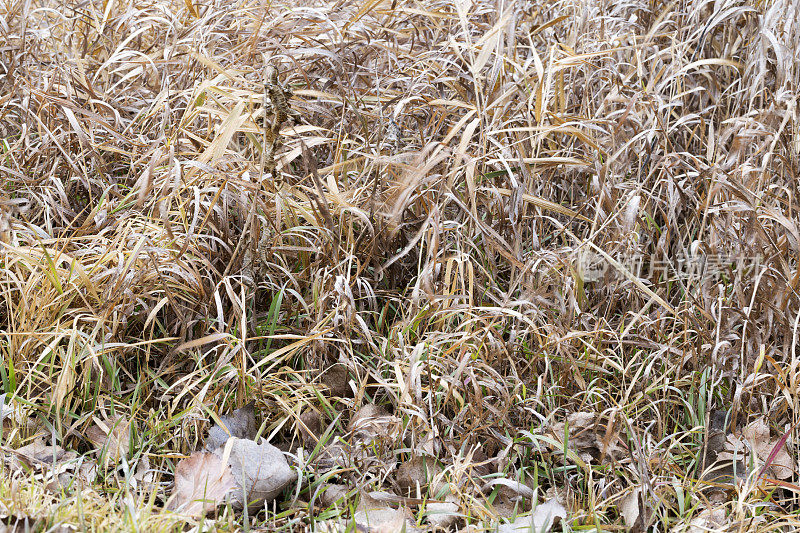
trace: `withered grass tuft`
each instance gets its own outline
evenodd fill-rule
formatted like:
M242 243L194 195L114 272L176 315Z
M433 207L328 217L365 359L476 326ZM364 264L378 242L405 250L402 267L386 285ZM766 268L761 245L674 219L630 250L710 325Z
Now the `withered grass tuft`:
M421 0L257 1L5 0L0 6L0 367L3 392L0 482L0 527L170 531L212 524L164 510L178 460L203 447L210 424L234 409L254 401L260 435L289 452L299 483L257 513L217 509L216 530L321 530L369 513L364 502L408 509L408 521L421 529L489 528L554 498L567 512L556 529L614 531L794 530L800 527L800 480L796 428L800 418L800 23L796 0L577 1ZM23 467L14 461L23 445L51 445L88 461L95 446L86 436L97 420L130 420L130 442L116 467L100 460L96 477L67 484L38 459ZM417 479L397 465L426 464L419 456L436 459Z

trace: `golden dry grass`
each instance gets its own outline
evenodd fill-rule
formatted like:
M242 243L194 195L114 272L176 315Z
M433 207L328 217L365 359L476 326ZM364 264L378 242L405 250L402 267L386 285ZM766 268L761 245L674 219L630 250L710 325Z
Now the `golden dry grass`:
M795 0L551 1L454 0L258 1L5 0L0 6L0 348L2 388L35 424L6 419L0 445L6 454L40 436L83 454L91 448L84 435L97 412L121 414L135 421L127 467L79 491L53 492L34 476L2 471L0 513L32 517L43 530L58 522L96 530L173 530L198 523L162 510L178 458L200 447L212 416L255 400L263 435L297 453L307 408L322 413L322 444L296 456L302 474L297 488L255 517L220 512L216 528L310 529L320 519L354 509L324 510L314 505L319 487L333 480L357 490L397 490L394 465L420 450L439 458L467 524L495 524L498 490L478 491L495 478L528 482L539 498L556 495L570 513L563 530L626 530L620 506L633 493L645 524L657 531L686 526L713 501L726 512L717 530L789 531L799 528L798 469L781 481L761 475L762 457L737 478L714 484L704 470L715 417L722 413L722 440L755 420L765 419L797 465L795 426L800 420L800 190L798 101L800 68L800 6ZM369 402L384 406L397 424L367 460L331 467L323 450L346 438L350 414ZM593 441L565 455L552 432L570 433L567 416L587 412ZM145 458L159 477L159 489L145 494L131 485L131 474ZM280 86L292 89L289 115L263 93L272 66ZM422 528L424 506L411 507Z

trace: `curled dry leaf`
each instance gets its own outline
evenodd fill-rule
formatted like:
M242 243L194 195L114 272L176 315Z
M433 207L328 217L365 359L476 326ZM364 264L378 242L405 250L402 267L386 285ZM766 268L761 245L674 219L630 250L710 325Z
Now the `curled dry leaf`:
M566 421L559 422L552 425L551 432L559 443L563 443L565 436L565 430L567 431L568 447L574 451L585 463L598 462L603 462L608 459L615 460L620 460L627 456L626 448L622 444L612 421L605 424L599 424L597 414L588 412L577 412L569 415ZM558 452L560 450L556 449L552 451Z
M227 463L230 467L235 485L235 489L230 493L229 498L234 509L243 509L246 503L250 509L256 509L263 506L264 502L273 500L290 484L297 480L297 474L289 465L284 455L279 449L263 440L259 445L251 440L232 437L224 448L219 448L213 453L222 460L227 454Z
M346 398L353 397L353 392L349 384L350 374L349 369L344 364L338 363L330 367L322 373L320 379L323 384L329 388L332 396Z
M236 437L242 439L255 439L257 431L254 403L251 402L239 409L234 410L230 415L220 415L219 418L222 425L216 424L209 429L209 435L205 446L207 450L212 451L224 445L227 441L229 437Z
M442 529L448 530L458 521L461 516L459 513L459 502L458 497L452 494L448 494L445 498L445 502L432 502L427 505L425 514L428 522L432 527Z
M397 467L397 455L394 451L401 438L400 419L391 415L382 407L372 404L367 404L356 412L352 417L348 429L346 456L347 462L361 471L376 469L387 475Z
M348 428L355 440L364 442L368 442L379 439L385 438L393 434L393 431L397 426L400 420L391 415L382 407L375 404L366 404L353 415Z
M316 521L314 525L314 529L315 533L348 533L348 528L346 523L340 520L336 519L329 519L322 521Z
M98 466L96 461L92 460L87 460L79 463L75 462L61 469L58 474L50 485L50 490L66 490L75 489L79 490L85 486L91 485L97 477L98 471Z
M501 525L498 529L498 533L520 533L534 531L538 533L546 533L550 531L552 527L556 522L567 518L567 511L557 500L551 499L544 503L538 505L530 515L520 516L515 519L512 523Z
M417 455L400 465L397 470L396 477L397 483L401 490L401 494L405 496L413 496L417 494L417 489L423 495L427 492L429 485L433 482L435 477L441 474L442 468L434 458L425 456ZM433 487L433 497L437 491L439 487Z
M705 509L688 521L682 521L671 529L669 533L706 533L716 531L727 531L727 522L725 509L720 507L715 508L709 508Z
M359 531L365 530L371 533L393 533L403 531L417 531L409 520L410 514L406 509L395 509L388 507L357 511L354 516L354 520Z
M86 432L86 436L89 441L96 446L99 457L104 457L104 462L107 467L111 463L116 464L123 457L127 456L130 449L129 433L130 427L130 421L122 416L119 415L101 420L95 417L93 425L89 427Z
M167 503L167 509L180 512L192 516L199 516L205 513L214 511L218 505L222 504L236 486L230 467L222 461L220 457L211 453L197 452L186 458L181 460L176 467L173 491Z
M147 456L143 456L138 462L135 473L133 477L136 483L139 494L149 495L153 492L158 490L159 487L157 482L156 471L152 469L149 460Z
M507 478L495 478L484 484L481 489L484 494L488 494L497 487L499 487L499 494L505 498L510 500L531 499L534 497L535 493L533 489L527 485L518 481Z
M623 518L625 524L629 531L633 529L640 515L640 500L641 488L637 487L632 491L627 493L621 500L618 506L619 511Z
M29 468L55 465L60 462L78 456L72 452L67 452L58 445L47 445L42 438L38 438L29 444L14 450L10 465L13 470L19 470L24 466Z
M618 505L618 508L628 532L633 533L642 533L646 531L650 520L652 516L651 508L653 503L649 501L648 493L639 486L630 491L623 497Z
M765 472L765 476L783 480L789 478L795 473L795 463L787 451L785 442L781 442L781 438L772 439L770 435L770 427L763 418L758 418L743 428L740 436L729 435L726 444L726 451L718 454L720 460L739 460L745 459L752 449L758 459L757 463L763 464L770 463ZM774 450L775 455L771 458Z
M75 451L67 451L57 445L46 445L42 438L38 438L31 443L11 452L10 467L12 471L22 470L35 472L37 479L41 480L46 489L53 492L76 489L93 483L97 474L97 463L80 456Z
M379 495L394 496L394 498L375 498L380 494L376 493L368 494L364 493L361 497L357 510L353 518L359 531L368 531L372 533L392 533L405 531L409 533L419 531L413 524L411 518L412 516L408 508L404 507L395 508L388 506L385 500L397 499L397 496L384 493Z
M346 505L347 499L348 488L346 485L338 484L329 484L320 491L319 500L321 507L325 508L337 505L342 506Z
M339 468L347 468L351 465L353 458L351 451L351 447L345 443L337 442L333 442L324 447L315 462L315 467L320 469L325 472Z
M312 408L308 408L300 414L298 423L297 425L301 440L305 445L314 446L319 440L322 434L322 418L319 412Z

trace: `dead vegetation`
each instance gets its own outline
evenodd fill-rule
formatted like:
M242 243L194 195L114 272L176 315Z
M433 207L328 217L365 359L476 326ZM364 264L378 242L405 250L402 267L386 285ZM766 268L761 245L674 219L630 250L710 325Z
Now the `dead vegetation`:
M424 0L255 1L6 1L0 5L0 377L5 394L1 406L0 531L282 530L459 531L554 529L590 531L791 531L800 527L797 434L800 367L800 240L798 92L800 80L800 5L792 0L558 1ZM275 467L286 458L277 490L260 465Z

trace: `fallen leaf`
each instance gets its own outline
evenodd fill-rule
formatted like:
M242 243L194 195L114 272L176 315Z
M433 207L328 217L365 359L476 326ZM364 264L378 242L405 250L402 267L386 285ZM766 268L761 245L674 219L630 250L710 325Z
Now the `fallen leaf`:
M567 516L566 509L559 503L554 498L544 503L537 505L532 514L523 516L518 516L512 523L499 525L498 533L521 533L534 531L538 533L548 533L557 520L565 520Z
M725 531L727 525L726 514L724 508L706 508L689 521L682 521L671 529L669 533L708 533L714 531Z
M432 502L427 505L425 514L428 522L432 527L448 530L458 521L461 516L459 513L459 502L457 497L452 494L448 494L445 498L445 502Z
M319 521L315 521L314 525L314 529L315 533L347 533L348 531L347 524L344 522L337 519L329 519L327 520Z
M95 423L87 429L86 436L89 441L96 446L99 457L104 457L105 467L110 463L116 464L123 457L127 456L130 449L129 433L130 431L130 422L124 417L118 415L102 420L95 418Z
M63 459L67 453L64 449L57 445L51 446L46 444L42 438L38 438L29 444L14 450L11 462L11 469L18 470L24 465L29 468L54 465Z
M739 436L729 434L726 444L726 451L718 454L719 460L738 460L748 464L747 457L750 453L754 452L760 463L765 464L769 461L769 465L764 474L768 477L784 480L792 477L795 471L795 463L786 448L785 442L776 450L777 445L781 442L781 438L771 439L769 426L763 418L758 418L743 428ZM776 456L769 460L774 450Z
M330 507L336 505L341 506L345 506L347 502L347 497L348 489L346 485L338 484L330 484L320 491L319 501L321 507Z
M518 481L507 478L495 478L484 484L480 490L485 494L491 492L496 487L500 487L498 493L507 499L513 500L532 499L535 494L534 490L527 485Z
M360 441L363 443L369 443L377 439L385 438L395 434L394 430L399 422L398 418L391 415L382 407L375 404L366 404L353 415L348 428L350 433L356 441Z
M84 487L91 485L97 477L98 466L96 461L92 460L85 460L79 463L75 462L63 465L47 488L53 491L66 490L80 490Z
M434 478L443 472L441 467L434 458L418 455L416 455L400 465L397 470L396 477L397 483L401 490L401 494L408 496L415 496L419 489L421 496L426 493L429 485L433 482ZM438 492L438 487L434 487L433 493Z
M358 528L364 529L372 533L382 532L393 533L402 531L404 526L407 526L407 521L409 517L404 509L396 509L385 507L381 508L358 511L353 516Z
M606 458L613 460L619 460L627 456L626 448L622 446L618 435L613 426L613 421L608 423L612 424L610 432L607 424L598 423L597 414L589 412L577 412L569 415L565 421L556 423L551 426L551 432L557 441L562 444L561 451L563 451L563 443L566 430L568 442L567 446L576 453L585 463L597 462L604 462ZM560 452L556 448L554 452Z
M337 397L346 398L353 397L353 392L349 385L350 373L347 366L338 363L331 366L321 374L320 379L323 384L329 388L332 396Z
M14 514L4 513L0 518L0 533L26 533L34 531L47 531L47 533L72 533L77 531L77 527L70 524L63 524L57 523L53 525L49 524L47 517L40 517L36 518L27 516L22 516Z
M231 414L218 416L223 425L216 424L209 429L209 435L205 446L207 450L213 451L222 446L226 443L229 437L236 437L242 439L255 439L257 431L254 403L251 402L239 409L234 410Z
M774 439L770 439L770 428L763 418L759 418L744 428L742 432L745 438L749 441L753 443L755 451L762 462L766 463L779 443L780 438ZM794 474L795 470L794 462L788 452L784 443L776 452L770 463L768 468L765 473L770 477L781 479L788 479Z
M263 440L259 445L251 440L232 437L225 447L217 449L214 454L221 459L227 455L227 463L230 467L235 485L235 489L230 493L229 498L234 509L243 509L246 503L250 509L256 509L263 506L264 502L274 500L286 487L297 479L297 474L289 465L283 453L279 449Z
M159 489L156 476L156 470L152 469L149 460L147 456L143 456L138 462L135 473L133 477L137 484L137 490L139 494L148 495Z
M308 408L300 414L297 426L301 440L305 444L311 446L315 446L319 440L322 434L322 418L319 412L312 408Z
M212 453L197 452L186 458L181 460L176 467L173 491L167 503L167 509L180 512L192 516L199 516L205 513L214 511L218 505L222 504L236 486L230 467L222 461L220 457Z
M410 519L412 515L406 507L395 508L389 507L385 502L375 498L370 494L362 494L357 510L353 517L357 529L367 531L371 533L395 533L403 531L410 533L419 531Z
M634 529L640 516L640 503L641 487L636 487L632 491L627 493L621 500L618 507L625 524L629 531Z

